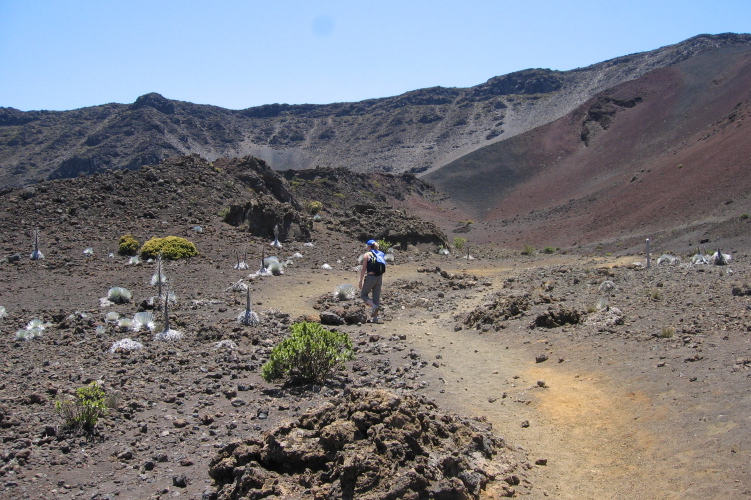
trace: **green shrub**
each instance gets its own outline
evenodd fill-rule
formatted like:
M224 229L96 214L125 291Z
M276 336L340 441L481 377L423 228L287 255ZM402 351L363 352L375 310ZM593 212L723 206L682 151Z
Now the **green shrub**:
M750 217L748 213L742 213L740 217L741 220L746 220Z
M667 326L662 328L660 335L661 338L671 338L675 335L676 331L676 328L671 326Z
M394 245L390 242L384 238L377 240L377 241L379 248L379 250L385 252Z
M317 214L322 210L323 206L322 202L316 201L308 201L304 203L304 207L306 211L312 215L316 215Z
M541 251L545 254L554 254L557 250L557 248L549 246L547 247L546 247Z
M124 235L119 238L118 254L125 256L132 256L137 254L139 249L141 245L139 241L129 234Z
M155 258L161 253L163 258L174 260L191 257L198 255L197 249L193 243L184 238L172 236L161 238L152 238L144 243L140 250L141 257L146 259Z
M261 375L267 382L286 377L321 383L336 369L342 366L344 362L353 358L352 344L347 334L328 330L318 323L310 322L302 322L291 325L291 334L272 350L269 361L263 365Z
M92 382L87 386L81 387L76 390L75 398L71 399L58 399L55 403L55 411L63 418L64 427L70 429L75 430L92 431L100 417L107 414L107 399L105 391L98 382Z
M455 237L453 241L454 247L458 250L462 250L463 246L465 245L467 241L465 238L459 237Z
M530 245L525 245L525 246L521 253L523 254L521 255L527 255L529 256L534 254L535 250L535 248Z

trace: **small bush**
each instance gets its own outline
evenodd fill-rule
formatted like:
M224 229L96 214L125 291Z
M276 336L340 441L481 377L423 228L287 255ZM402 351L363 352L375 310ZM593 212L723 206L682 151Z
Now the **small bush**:
M394 245L390 242L384 238L385 239L381 239L377 240L378 246L379 246L379 250L385 252Z
M141 245L139 241L129 234L124 235L119 238L118 254L125 256L133 256L137 254L139 249Z
M740 217L741 220L746 220L750 217L748 213L743 213Z
M662 300L662 294L659 288L652 288L649 293L650 296L653 300L658 301Z
M535 248L530 245L525 245L525 246L521 253L524 255L530 256L534 254L535 250Z
M549 246L547 247L546 247L541 251L545 254L554 254L557 250L557 248Z
M304 203L304 207L306 211L312 215L315 215L322 211L323 205L320 201L309 201Z
M75 398L71 399L58 399L55 403L55 411L62 417L65 428L75 430L92 431L100 417L107 414L107 400L105 391L98 382L93 382L88 385L77 389Z
M459 237L455 237L453 241L454 246L459 252L463 248L467 241L465 238Z
M262 368L262 378L268 382L285 377L297 378L303 381L311 381L321 383L336 369L342 366L344 362L353 358L352 344L347 334L328 330L319 324L311 322L302 322L291 325L291 335L285 339L272 350L269 361Z
M194 244L188 240L184 238L172 236L161 238L152 238L143 244L140 250L141 257L146 259L155 258L161 253L163 258L174 260L196 256L198 252Z
M675 335L676 331L675 327L669 326L667 327L663 327L661 331L660 336L662 338L671 338Z

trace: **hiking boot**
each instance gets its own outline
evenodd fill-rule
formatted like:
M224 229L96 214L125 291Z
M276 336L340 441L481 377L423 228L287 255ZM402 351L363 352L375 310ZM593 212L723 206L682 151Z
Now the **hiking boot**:
M371 317L376 318L381 309L382 309L380 305L374 305L371 312Z

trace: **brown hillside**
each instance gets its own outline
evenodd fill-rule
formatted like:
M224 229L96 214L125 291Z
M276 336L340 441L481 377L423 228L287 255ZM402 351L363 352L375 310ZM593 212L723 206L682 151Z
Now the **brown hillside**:
M270 104L238 111L168 99L156 93L145 94L131 104L108 104L69 111L27 111L0 106L0 188L21 186L47 179L65 178L111 169L134 169L159 162L167 157L195 154L207 159L252 156L265 160L274 170L303 169L318 167L346 168L357 172L429 172L489 144L503 141L563 117L599 93L659 68L665 68L717 48L750 47L751 35L726 33L718 35L699 35L686 41L647 52L629 55L574 70L528 69L496 77L470 88L430 88L414 90L398 96L356 102L319 105Z
M472 219L482 223L473 225L471 238L506 245L569 246L599 242L627 248L649 237L660 239L664 245L678 249L701 240L721 238L729 244L744 233L745 225L736 227L738 218L751 210L751 176L747 175L751 154L749 114L751 110L751 50L739 48L723 48L694 57L672 67L660 69L598 95L568 115L548 125L485 148L426 176L457 204L455 220Z

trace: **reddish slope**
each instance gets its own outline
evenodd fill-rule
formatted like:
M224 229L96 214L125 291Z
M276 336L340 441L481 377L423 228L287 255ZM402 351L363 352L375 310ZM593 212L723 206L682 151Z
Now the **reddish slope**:
M660 69L597 96L572 113L552 123L469 155L426 177L452 198L464 216L477 220L470 237L478 241L492 241L507 246L530 244L538 246L561 246L597 242L616 242L627 247L650 236L662 237L666 245L686 245L691 239L689 226L708 220L723 221L751 211L751 118L751 50L732 48L701 54L670 68ZM732 236L735 230L718 229L706 237Z

